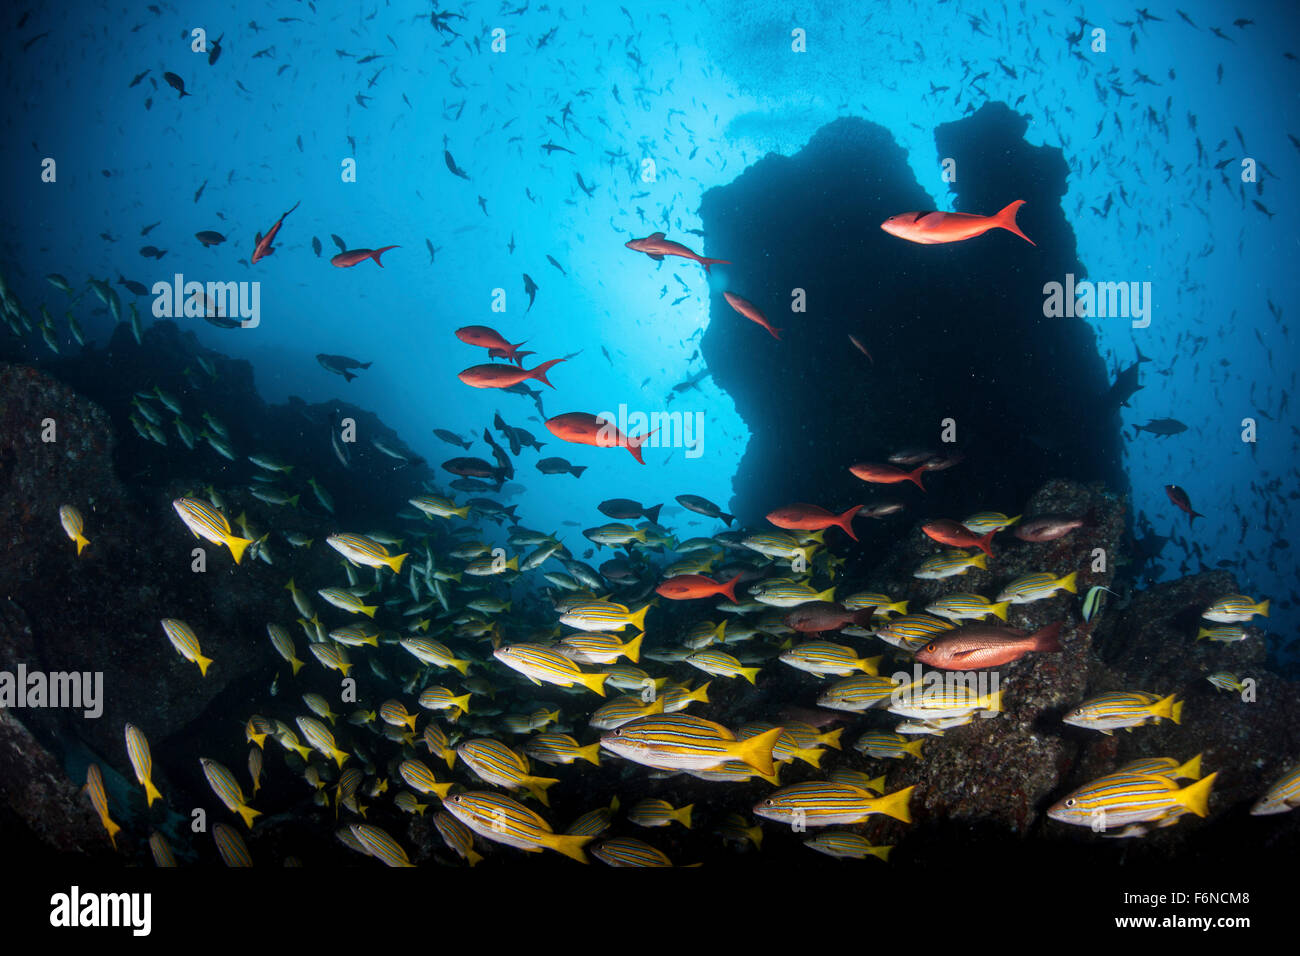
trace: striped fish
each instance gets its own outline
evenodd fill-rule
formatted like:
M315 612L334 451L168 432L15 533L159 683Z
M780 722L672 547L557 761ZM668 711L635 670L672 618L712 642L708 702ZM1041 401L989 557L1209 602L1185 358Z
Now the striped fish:
M372 623L367 621L361 624L348 625L330 631L328 636L333 642L346 646L378 646L378 632Z
M756 849L761 848L763 834L761 828L758 824L751 825L744 817L736 813L729 813L714 831L727 843L737 844L742 847L752 843Z
M403 702L395 699L388 699L381 705L379 715L384 722L392 726L406 726L414 733L418 714L409 714Z
M421 637L403 639L399 642L401 646L418 659L424 663L443 668L453 667L463 675L468 675L471 660L457 658L451 650L443 644L435 640Z
M248 768L253 788L253 795L255 798L260 787L260 782L263 771L263 763L264 753L262 749L258 747L250 747L248 755Z
M928 717L920 719L903 721L895 726L895 732L902 735L920 735L943 736L946 731L972 722L976 714L975 709L951 716L945 717Z
M939 580L963 574L973 568L986 569L987 556L981 552L976 554L958 549L944 551L925 560L912 575L916 578L926 580Z
M634 612L624 605L608 601L594 600L574 601L564 610L559 619L560 623L580 630L600 632L621 630L629 626L644 631L646 614L650 606L646 605Z
M861 834L851 831L832 830L823 832L812 838L803 841L804 845L824 854L841 859L864 859L873 856L887 862L893 845L874 846Z
M368 823L354 823L349 825L353 834L371 855L390 867L409 867L413 866L403 848L385 831L379 827Z
M744 667L738 659L724 651L713 649L704 649L696 652L687 657L685 662L713 676L730 677L742 676L752 684L756 685L756 678L760 671L760 667Z
M333 724L337 716L330 708L327 699L321 695L314 693L306 693L302 695L303 702L312 712Z
M455 751L451 747L446 732L435 722L431 721L426 727L423 737L424 742L430 754L436 754L443 758L450 770L453 766L455 758Z
M819 769L823 752L817 747L801 747L795 737L783 728L772 749L772 755L775 762L782 763L798 759ZM777 725L764 721L748 722L736 731L737 740L745 740L770 730Z
M819 706L837 710L861 713L868 709L879 706L889 701L897 687L890 676L859 675L838 681L822 692L817 701Z
M1255 615L1269 616L1269 599L1257 603L1249 596L1237 594L1222 597L1213 602L1202 614L1203 618L1218 623L1236 623L1249 621Z
M1199 627L1195 640L1208 639L1214 642L1233 643L1245 640L1248 634L1245 628L1239 624L1223 625L1211 628Z
M797 823L809 827L860 822L875 813L882 813L906 823L911 823L909 801L914 785L878 798L865 790L844 784L813 781L785 787L757 803L752 810L756 815L776 822Z
M760 778L775 786L779 786L780 765L775 765L772 774L765 774L751 766L738 760L729 760L717 766L707 769L686 769L688 775L707 781L741 783L750 781L755 778Z
M373 618L378 606L365 605L357 596L342 588L326 588L317 591L318 595L333 606L352 613L361 613Z
M1175 758L1163 757L1140 758L1125 765L1117 772L1160 775L1175 779L1197 780L1201 778L1201 754L1198 754L1181 765Z
M822 545L824 531L808 536L810 543L804 544L793 535L781 532L760 533L743 538L739 544L768 557L789 560L800 556L805 564L809 564L813 553Z
M452 517L467 518L470 510L468 505L457 507L452 499L433 495L423 495L408 500L411 505L429 517L451 518Z
M579 663L594 664L612 664L620 657L625 657L633 663L639 662L640 649L644 634L639 632L634 639L624 643L611 633L585 633L564 637L555 649L559 652Z
M1243 692L1246 688L1246 686L1237 675L1230 672L1222 671L1208 675L1207 679L1212 685L1221 690L1239 693Z
M673 867L671 860L659 850L639 840L629 837L623 837L604 841L592 848L592 855L608 865L618 867Z
M526 789L531 795L545 806L549 806L546 790L558 782L558 778L547 778L530 775L527 761L505 743L489 738L475 738L465 742L456 748L457 756L484 782L501 787Z
M552 849L580 862L587 863L583 847L594 838L586 835L555 834L548 823L540 816L507 796L485 791L471 791L450 796L443 804L449 813L472 830L487 839L532 852L540 852L542 848Z
M559 719L560 713L559 709L550 711L540 709L530 714L508 714L500 719L503 727L513 733L520 734L527 734L533 731L543 729Z
M1251 809L1251 815L1272 815L1287 812L1300 806L1300 763L1286 772L1278 781L1273 784Z
M599 742L582 747L575 738L567 734L559 733L548 733L531 736L525 744L525 753L534 759L544 763L556 765L573 763L578 758L598 766L600 762L599 750L600 746Z
M877 676L880 657L862 658L852 648L826 641L810 641L783 652L779 656L779 660L797 669L820 676L849 676L857 671L873 676Z
M1017 523L1021 516L1009 517L1003 513L989 511L987 512L979 512L965 519L961 524L970 531L979 535L983 535L990 531L1000 531Z
M829 747L836 750L842 750L840 739L844 728L837 728L824 732L810 724L799 721L785 721L784 725L786 733L795 743L797 747L808 749L822 747Z
M290 634L278 624L268 623L266 627L268 635L276 651L292 668L292 673L294 677L305 663L296 657L296 651Z
M333 736L326 726L315 718L304 716L296 717L296 722L307 740L316 750L326 756L334 759L341 770L345 761L349 755L337 747Z
M644 716L604 734L601 739L602 746L617 755L641 764L662 769L707 769L719 766L729 760L738 760L765 774L773 774L772 750L784 728L779 727L743 741L722 725L684 713Z
M645 827L669 827L674 821L691 830L692 803L676 809L668 801L655 798L645 798L632 805L628 811L628 820L634 824Z
M434 818L434 822L445 843L472 867L482 860L482 856L473 849L473 834L471 830L452 815L444 811L436 814Z
M906 614L909 602L905 600L899 601L892 601L888 595L872 592L858 592L843 599L840 603L848 610L853 611L873 608L876 616L884 617L891 613Z
M805 583L788 578L774 578L754 584L749 590L755 601L772 607L787 608L797 607L803 604L817 601L834 602L834 586L820 592Z
M980 620L992 614L1005 622L1010 601L1000 601L994 604L981 595L963 592L943 596L926 607L927 613L953 621Z
M689 626L682 636L682 645L693 650L699 650L707 647L717 642L725 641L727 622L723 621L715 625L711 621L704 620Z
M1202 817L1208 815L1208 796L1217 772L1181 789L1168 776L1119 772L1100 778L1071 793L1048 810L1049 817L1060 822L1106 830L1131 824L1164 821L1190 812Z
M877 630L876 636L888 643L906 651L915 652L930 642L934 636L955 627L952 621L923 614L899 616Z
M84 520L79 510L70 505L62 505L59 510L60 523L67 536L76 543L76 554L80 555L83 549L89 542L83 535L84 527Z
M247 827L251 828L253 819L261 813L248 806L240 785L234 775L223 765L208 758L200 758L201 765L210 785L227 809L240 815Z
M978 682L963 683L954 681L929 686L923 681L902 689L886 708L891 713L902 717L928 721L933 721L966 716L979 709L993 713L1001 711L1002 689L980 693Z
M665 697L658 697L648 703L639 695L623 695L608 702L593 712L588 721L591 728L603 730L612 730L640 717L665 713Z
M309 650L326 669L341 671L345 677L352 666L344 646L327 643L314 643L309 646Z
M694 702L709 703L708 690L712 682L708 681L694 690L690 689L689 684L671 684L664 687L660 696L663 706L663 713L669 714L681 711Z
M1077 593L1077 570L1059 578L1048 572L1027 575L1013 581L1002 590L996 599L1000 602L1006 601L1012 604L1023 604L1051 597L1060 590L1064 590L1072 594Z
M925 741L920 739L909 742L906 738L896 733L882 731L865 733L853 747L866 756L881 759L900 759L910 755L919 759L923 757L921 749Z
M227 867L251 867L253 863L247 847L239 833L233 828L223 823L217 823L213 829L213 834L220 856Z
M419 706L425 709L437 711L444 710L451 710L454 716L462 712L468 712L471 693L455 696L451 690L441 686L431 686L422 691L417 701Z
M183 658L198 665L202 676L206 676L207 667L212 663L212 659L203 656L200 649L198 638L188 624L176 619L162 619L161 624L165 633L176 650Z
M417 759L409 759L403 761L398 768L399 773L407 784L420 793L433 793L441 800L445 800L454 783L441 783L436 780L431 769L421 761Z
M1162 698L1156 694L1141 692L1116 692L1102 695L1087 701L1071 711L1063 718L1063 722L1069 725L1096 730L1109 735L1116 729L1140 726L1147 723L1156 723L1163 719L1170 719L1176 724L1180 723L1183 702L1175 700L1177 692Z
M611 826L614 813L619 809L619 801L616 795L608 807L599 807L583 814L574 821L565 832L574 835L598 836Z
M496 649L493 656L507 666L523 674L535 683L545 682L567 687L579 684L603 697L605 693L603 686L607 676L602 673L591 674L583 672L573 660L550 648L537 644L524 644L502 645ZM639 614L644 618L644 607Z
M251 538L240 537L233 535L228 521L221 511L204 501L195 498L181 497L172 501L173 507L187 527L195 536L229 548L236 563L240 563L244 550L254 542Z
M508 570L513 571L518 571L518 557L514 556L503 562L493 555L489 554L470 561L466 566L463 573L475 577L486 577L501 574Z
M144 733L128 722L125 726L125 738L129 759L138 781L144 786L146 792L147 806L151 806L153 801L162 796L151 780L151 755L148 742Z
M428 804L419 803L415 794L408 790L402 790L395 795L394 800L394 804L404 812L422 816L427 808Z
M113 847L116 848L115 836L122 828L112 820L109 814L108 803L103 781L102 773L97 764L92 763L88 766L86 781L82 789L90 798L91 802L108 834Z
M149 841L149 847L156 866L160 868L175 868L177 864L171 848L162 834L155 830L150 832Z
M335 534L326 537L327 544L355 565L378 568L387 567L395 573L400 572L401 565L408 554L390 555L387 549L384 545L370 537L357 534Z
M884 793L886 774L882 774L874 778L869 778L865 772L844 768L832 772L828 777L828 782L848 785L862 789L878 795Z

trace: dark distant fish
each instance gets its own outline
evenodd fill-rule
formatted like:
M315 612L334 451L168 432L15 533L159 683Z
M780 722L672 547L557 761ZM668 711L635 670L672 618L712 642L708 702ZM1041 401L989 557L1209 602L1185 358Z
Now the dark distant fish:
M137 74L130 83L128 88L132 88L141 82L148 74L151 70L146 70L141 73Z
M676 501L685 509L704 516L722 520L730 527L736 516L721 511L720 507L707 499L700 496L690 494L676 495Z
M207 180L205 180L198 189L194 195L193 199L194 203L198 202L202 194L205 189L207 184Z
M320 241L317 237L313 236L312 239L312 248L316 256L320 258L322 251L322 245Z
M368 369L373 362L362 362L345 356L322 354L318 354L316 357L320 365L328 371L341 375L349 382L358 376L348 371L353 368Z
M1188 426L1181 422L1171 418L1150 420L1146 425L1132 424L1135 439L1142 430L1158 436L1169 436L1178 434L1186 431Z
M525 292L529 298L529 305L526 311L530 311L535 299L536 294L539 288L537 284L532 279L527 273L523 274Z
M495 486L473 478L462 477L450 482L450 487L456 490L467 492L488 491L494 490Z
M647 237L631 240L625 243L625 247L645 254L658 262L668 255L689 259L700 263L708 274L711 264L732 264L727 260L701 257L687 247L677 242L666 239L664 232L656 232Z
M127 279L119 274L118 283L126 288L135 295L145 295L149 294L149 289L141 283L137 281Z
M346 251L346 246L343 240L336 234L331 234L331 238L341 252Z
M1022 521L1013 529L1013 535L1021 540L1029 542L1042 542L1059 539L1084 524L1084 520L1064 515L1049 514Z
M209 51L208 60L209 66L214 65L220 56L222 51L221 40L224 39L224 33L214 40L212 47Z
M551 264L561 272L561 274L567 276L567 274L563 268L551 255L547 254L546 257Z
M632 520L643 517L652 523L657 524L660 511L664 505L660 504L647 508L635 500L615 498L601 502L597 507L599 511L609 517L620 520Z
M567 148L548 141L548 142L539 147L548 152L548 155L556 151L562 151L568 153L573 154L573 151Z
M179 98L193 95L186 91L183 79L176 74L171 72L165 72L163 76L168 85L175 89L179 92Z
M459 177L466 180L471 179L463 169L458 166L449 151L444 150L444 157L446 165L450 172Z
M855 624L864 626L870 622L874 613L873 607L850 610L835 602L813 601L802 604L786 613L782 619L786 625L801 633L817 633L832 630L836 630L849 624Z
M220 233L210 230L205 230L196 233L195 236L205 247L209 247L223 243L226 241L225 237Z
M1193 509L1188 495L1182 488L1176 485L1171 484L1165 486L1165 491L1170 500L1181 510L1189 515L1189 526L1194 523L1194 518L1204 516Z
M496 468L490 463L480 458L474 457L456 457L442 463L441 467L445 470L460 477L495 478L497 473Z
M161 221L143 227L140 234L143 236L148 235L149 232L157 226L161 224Z
M434 435L445 442L467 449L472 446L472 442L466 441L455 433L445 429L436 428L432 430Z
M152 257L159 260L166 254L166 250L161 250L153 246L149 245L139 249L140 255L147 257Z
M1107 407L1128 407L1128 399L1137 391L1143 388L1138 382L1140 364L1151 361L1148 357L1143 356L1139 347L1137 361L1127 368L1120 372L1107 394L1106 403Z
M560 457L550 457L539 460L536 464L537 470L546 475L571 474L576 478L581 476L582 472L586 470L587 466L577 466Z

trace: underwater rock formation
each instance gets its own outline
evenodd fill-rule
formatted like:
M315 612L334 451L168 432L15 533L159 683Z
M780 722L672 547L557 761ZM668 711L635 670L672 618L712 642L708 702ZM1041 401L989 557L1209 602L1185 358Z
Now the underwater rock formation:
M1017 198L1025 200L1017 221L1036 246L1000 229L966 242L934 246L917 245L884 233L879 226L888 216L950 204L947 197L933 198L918 184L888 130L859 118L843 118L825 126L793 157L768 155L727 185L706 192L701 207L709 254L734 261L714 284L710 324L703 338L702 352L719 387L729 393L752 435L734 482L731 511L755 525L771 507L810 500L836 511L874 496L847 468L907 447L959 448L967 459L951 471L926 475L928 509L953 518L990 506L1016 514L1031 491L1053 477L1102 482L1117 493L1126 490L1118 420L1102 399L1110 383L1091 330L1082 318L1043 318L1043 283L1082 273L1072 231L1060 207L1068 169L1058 149L1026 145L1024 118L992 103L972 115L936 129L938 156L956 160L953 209L990 215ZM755 303L782 332L780 342L734 312L721 295L726 289ZM942 421L955 420L956 445L941 445ZM794 289L806 292L807 312L790 312ZM889 536L866 529L868 545L884 545ZM873 359L854 348L848 335L857 335ZM902 489L907 501L921 501L917 488Z

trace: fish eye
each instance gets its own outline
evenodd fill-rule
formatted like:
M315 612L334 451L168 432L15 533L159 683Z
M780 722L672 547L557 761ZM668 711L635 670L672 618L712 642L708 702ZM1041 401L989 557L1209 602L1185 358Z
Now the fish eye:
M926 646L925 651L928 652L934 652L936 645L932 642Z
M1064 802L1064 806L1068 808L1074 806L1076 802L1072 797Z

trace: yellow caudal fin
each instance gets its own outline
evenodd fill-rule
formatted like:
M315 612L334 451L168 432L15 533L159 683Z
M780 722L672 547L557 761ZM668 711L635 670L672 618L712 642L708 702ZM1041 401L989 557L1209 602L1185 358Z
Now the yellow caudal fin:
M636 611L631 613L628 619L628 623L639 630L645 631L645 616L651 605L648 603Z
M292 671L292 675L295 676L304 665L304 662L293 656L290 660Z
M466 858L469 865L471 867L482 861L483 857L471 848L467 848L466 853ZM468 507L464 510L468 511Z
M1176 724L1180 724L1184 701L1175 701L1171 708L1170 719Z
M1208 628L1202 627L1197 631L1196 640L1200 640L1209 636L1211 632Z
M517 555L510 558L505 564L505 569L518 571L518 557Z
M229 548L236 563L239 564L246 548L253 543L252 539L230 535L225 538L224 542Z
M923 759L922 747L925 742L923 737L904 745L901 747L905 752L919 759Z
M582 848L593 839L593 835L579 835L557 834L543 834L544 845L577 861L585 864L589 862Z
M915 787L914 785L889 795L881 797L874 801L871 808L873 812L885 814L906 823L912 823L910 811L910 796Z
M151 806L155 799L160 799L162 795L150 779L145 779L144 784L147 801L147 806Z
M703 703L710 703L707 692L712 681L708 681L687 695L687 700Z
M739 668L739 673L752 684L756 686L756 678L760 670L759 667L746 668L746 667Z
M688 804L674 811L670 816L679 822L687 829L691 829L692 825L692 814L693 804Z
M528 792L544 806L549 807L549 801L546 790L560 780L554 778L526 777L521 781Z
M467 693L461 696L451 698L451 703L465 713L469 713L469 703L472 693Z
M840 740L844 728L837 728L834 730L821 734L817 739L823 745L841 751L842 747Z
M1267 617L1269 616L1270 599L1265 599L1265 600L1256 605L1254 609L1257 614Z
M766 777L774 774L774 766L772 751L783 731L784 727L777 727L742 741L738 741L731 745L731 756L735 759L742 761Z
M825 529L821 529L808 535L806 540L813 542L819 545L824 544Z
M886 773L871 779L865 782L864 788L876 794L881 794L884 792Z
M468 676L469 668L472 662L470 660L453 658L448 661L448 665L456 669L464 676Z
M574 675L575 680L602 697L606 696L604 684L609 674L602 673L583 673Z
M1150 708L1150 714L1152 718L1160 718L1173 719L1173 710L1177 694L1176 692L1156 701ZM1175 723L1180 722L1175 719Z
M906 615L909 601L904 600L885 606L887 607L877 609L877 611L894 611L901 615Z
M878 676L878 667L879 663L883 658L883 656L875 656L877 657L859 659L856 664L862 672L870 676Z
M373 619L378 606L373 606L361 605L358 609L360 613L364 614L372 619Z
M833 602L834 598L835 586L833 586L821 592L816 595L816 599L820 601Z
M1007 621L1007 609L1010 605L1010 601L989 604L988 608L995 616L1004 621Z
M335 747L331 749L331 757L336 760L339 768L342 769L344 763L349 755L347 752L341 750Z
M987 569L987 556L981 553L971 560L969 566L983 569Z
M468 505L467 505L457 509L451 509L450 513L462 518L467 518L470 510Z
M1208 798L1213 782L1217 776L1217 771L1173 794L1176 801L1190 812L1202 817L1208 816Z
M392 569L395 573L400 572L401 566L404 560L410 552L388 557L384 563Z
M633 639L622 646L622 653L633 663L638 663L642 641L645 635L642 631Z
M1071 593L1077 593L1077 578L1078 572L1075 571L1061 578L1056 582L1058 586Z
M889 856L893 848L892 844L887 846L869 847L866 852L877 857L883 861L888 862Z
M243 819L247 827L251 829L253 819L262 813L244 804L240 804L234 808Z
M1194 780L1200 779L1202 775L1201 764L1201 760L1202 754L1198 754L1174 770L1173 777Z
M1022 515L1017 515L1017 516L1010 518L1003 527L1003 531L1008 528L1020 521Z
M722 620L713 631L716 640L720 643L725 643L725 635L727 620Z
M107 832L112 845L116 850L116 845L115 838L117 833L121 831L121 827L113 821L109 815L106 813L101 816L101 821Z
M600 750L601 746L598 742L587 746L578 748L575 755L577 759L582 759L598 766L600 765Z
M77 555L80 555L83 549L89 542L87 538L80 534L77 534L74 539L76 546L76 551Z
M410 729L413 734L416 728L416 724L419 714L408 714L406 718L403 721Z
M203 655L196 653L195 658L195 662L199 667L201 672L201 676L206 676L206 671L209 665L213 662L211 658L204 657Z
M1000 712L1002 709L1002 698L1003 690L999 689L985 697L982 702L986 710L993 712Z
M823 754L822 750L815 748L796 748L791 752L793 757L802 760L820 770L820 764Z

